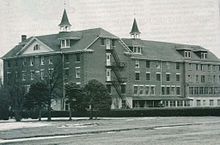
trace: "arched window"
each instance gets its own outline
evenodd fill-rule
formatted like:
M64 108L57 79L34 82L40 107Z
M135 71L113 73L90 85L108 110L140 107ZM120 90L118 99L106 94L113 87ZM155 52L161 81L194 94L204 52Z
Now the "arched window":
M39 50L40 48L40 47L37 43L34 47L34 50Z

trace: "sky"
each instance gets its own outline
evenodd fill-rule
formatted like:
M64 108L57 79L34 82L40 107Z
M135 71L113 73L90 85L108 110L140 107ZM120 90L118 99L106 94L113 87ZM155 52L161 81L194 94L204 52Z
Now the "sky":
M58 25L60 22L64 8L66 8L70 23L72 24L72 30L80 30L101 27L120 37L130 37L129 34L134 17L136 18L141 34L141 39L189 44L199 45L208 49L218 56L220 59L220 0L0 0L0 30L1 34L0 45L0 57L2 56L20 42L21 36L23 34L29 36L27 37L47 34L58 33L59 29Z

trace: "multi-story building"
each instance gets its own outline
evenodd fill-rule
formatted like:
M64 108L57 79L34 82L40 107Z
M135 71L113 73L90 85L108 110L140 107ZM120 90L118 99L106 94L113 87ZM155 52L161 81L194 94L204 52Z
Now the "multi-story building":
M27 39L25 35L22 35L22 41L17 45L3 57L4 63L4 84L10 86L17 83L28 91L28 89L32 83L42 80L54 86L58 96L53 102L53 108L59 110L69 109L64 98L65 93L64 88L64 84L70 81L80 85L85 85L90 79L96 79L106 85L112 96L112 109L129 108L167 107L177 107L204 106L209 107L220 106L220 60L211 52L206 49L199 46L151 41L144 40L140 39L140 32L135 18L130 34L131 38L120 38L101 28L92 29L77 31L70 31L71 25L67 16L65 9L60 25L60 33L41 36L34 36Z

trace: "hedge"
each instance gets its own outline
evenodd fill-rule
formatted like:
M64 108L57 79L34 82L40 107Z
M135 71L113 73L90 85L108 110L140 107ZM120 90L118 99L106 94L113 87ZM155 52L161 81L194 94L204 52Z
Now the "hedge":
M148 117L159 116L163 117L174 116L220 116L220 107L215 107L217 108L155 108L138 110L133 109L127 110L120 110L100 111L96 111L94 112L94 116L103 117ZM52 111L51 113L52 117L69 117L69 112L67 111ZM72 117L87 117L89 116L89 112L72 112ZM31 118L37 118L38 114L37 113L39 112L25 112L24 114L23 112L23 117L26 118L30 117ZM49 114L45 111L42 112L42 117L47 117L47 114Z

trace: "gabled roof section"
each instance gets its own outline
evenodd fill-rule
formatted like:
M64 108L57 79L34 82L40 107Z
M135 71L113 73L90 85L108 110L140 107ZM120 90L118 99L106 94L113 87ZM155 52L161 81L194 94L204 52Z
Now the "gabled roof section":
M142 55L134 54L132 54L132 57L143 59L159 60L166 61L183 61L184 59L184 57L177 51L178 49L187 48L187 50L195 51L195 50L207 50L207 51L208 53L208 58L205 60L203 60L201 61L219 61L219 59L211 52L206 49L203 48L199 46L193 45L181 44L164 42L154 41L150 41L146 40L136 39L136 43L138 43L142 45ZM121 40L125 41L123 42L126 44L130 47L134 46L133 45L133 39L125 38ZM202 60L198 57L196 54L192 53L192 60Z
M104 38L117 39L118 39L120 38L111 33L101 28L96 28L99 29L99 37Z
M139 31L137 23L135 17L133 23L132 28L130 34L132 35L136 34L140 34L140 31Z
M60 27L67 26L71 26L71 25L68 18L67 13L65 8L64 10L61 22L59 25Z

